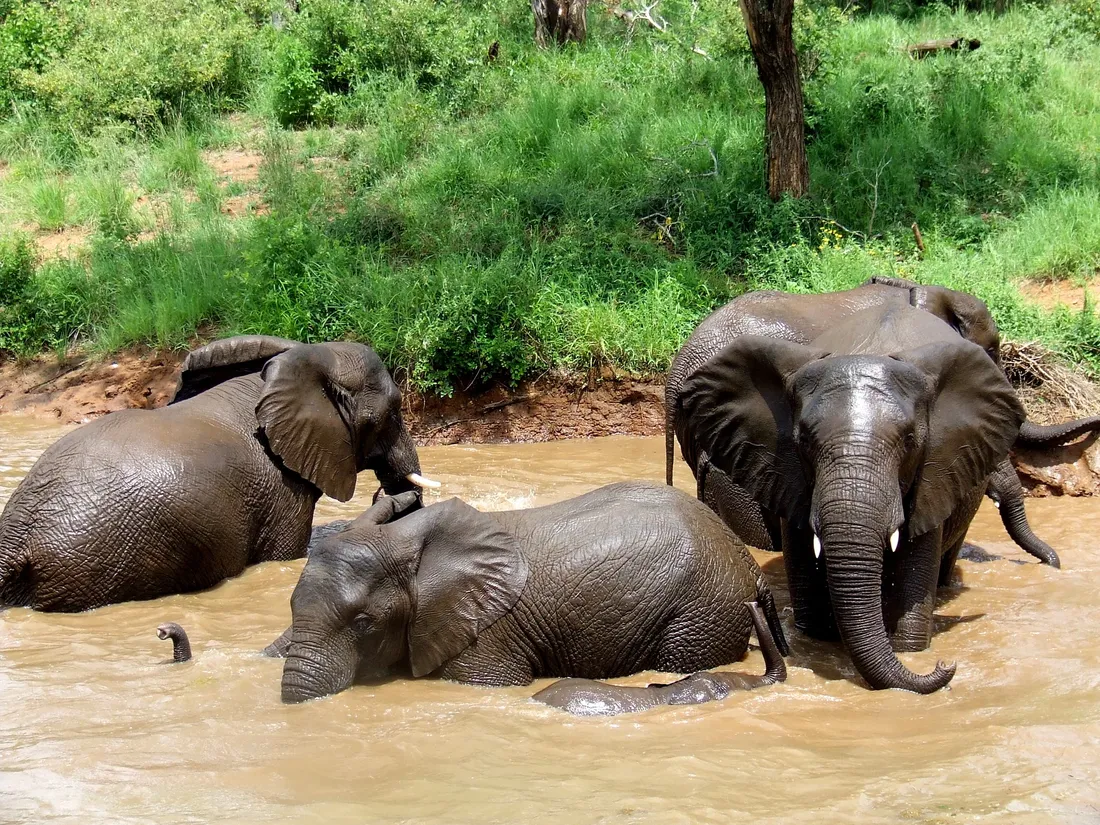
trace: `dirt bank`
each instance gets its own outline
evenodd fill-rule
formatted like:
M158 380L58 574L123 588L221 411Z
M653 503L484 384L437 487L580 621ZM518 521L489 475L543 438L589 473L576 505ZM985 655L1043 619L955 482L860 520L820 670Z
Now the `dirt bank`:
M580 376L554 376L520 384L514 391L500 385L478 392L457 392L449 399L406 392L404 414L418 445L462 443L528 442L616 435L653 436L663 434L663 384L660 378L638 379L607 376L600 378ZM175 390L177 371L184 353L127 353L105 361L73 357L62 361L50 358L0 364L0 413L22 413L69 423L82 423L117 409L163 407ZM1066 448L1045 453L1022 451L1014 457L1022 482L1031 495L1100 495L1100 440L1092 436ZM1032 416L1043 423L1076 417L1071 410L1052 410L1049 402L1032 401L1032 392L1021 395Z
M663 386L660 380L592 379L556 376L522 384L514 391L500 385L475 393L458 391L451 399L406 392L405 413L410 430L420 445L474 442L542 441L623 434L654 435L664 432L661 405ZM73 357L60 362L49 357L20 363L11 360L0 365L0 413L22 413L69 423L82 423L112 411L130 408L152 408L165 405L175 391L178 368L185 353L126 353L106 361Z

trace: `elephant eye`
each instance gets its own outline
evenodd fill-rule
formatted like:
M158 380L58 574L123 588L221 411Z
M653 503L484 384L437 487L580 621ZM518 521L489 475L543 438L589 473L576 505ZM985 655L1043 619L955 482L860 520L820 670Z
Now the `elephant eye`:
M358 613L352 621L353 628L357 631L363 632L370 629L374 623L373 617L365 613Z
M916 435L912 430L906 433L904 440L904 446L907 452L915 450L917 445L916 440Z

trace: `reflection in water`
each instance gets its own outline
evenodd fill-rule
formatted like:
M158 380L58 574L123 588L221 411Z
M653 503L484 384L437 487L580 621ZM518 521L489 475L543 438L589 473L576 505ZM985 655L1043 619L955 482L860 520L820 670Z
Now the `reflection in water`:
M1028 503L1036 530L1063 554L1063 571L1037 565L1005 536L992 506L983 506L969 539L984 550L959 563L961 583L942 595L932 650L902 658L924 673L940 658L960 662L951 688L930 696L868 691L853 680L854 668L840 650L793 635L787 683L706 706L667 708L617 720L577 720L528 700L537 687L485 689L424 680L360 687L319 702L287 707L279 703L280 664L256 653L289 623L288 599L303 562L262 564L210 591L64 616L13 609L0 614L0 822L266 822L565 823L810 822L1100 822L1100 552L1087 536L1100 527L1100 506L1091 500L1045 500ZM503 509L549 503L618 479L663 477L663 440L618 438L553 444L426 448L421 451L423 470L446 484L432 499L457 495L484 509ZM0 502L7 496L60 428L9 417L0 419ZM194 660L176 666L155 628L166 620L180 622L191 636ZM352 503L322 500L316 520L353 516L367 507L376 485L367 472ZM784 606L786 595L779 555L758 553ZM762 657L754 649L743 669L762 673ZM690 474L679 464L678 485L691 491Z

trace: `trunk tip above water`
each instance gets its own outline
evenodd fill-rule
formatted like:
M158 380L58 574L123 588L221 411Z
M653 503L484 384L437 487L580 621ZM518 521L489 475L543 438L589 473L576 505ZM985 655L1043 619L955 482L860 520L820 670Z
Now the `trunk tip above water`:
M173 644L173 662L182 662L190 660L191 656L190 644L186 631L177 623L168 622L157 626L157 636L162 640L171 640Z

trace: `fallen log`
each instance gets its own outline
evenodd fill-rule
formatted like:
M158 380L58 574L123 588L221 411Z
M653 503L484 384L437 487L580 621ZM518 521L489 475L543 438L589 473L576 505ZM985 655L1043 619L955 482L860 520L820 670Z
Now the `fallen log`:
M972 51L978 49L981 44L979 40L966 38L949 38L922 42L907 46L906 51L915 59L920 59L942 51Z

